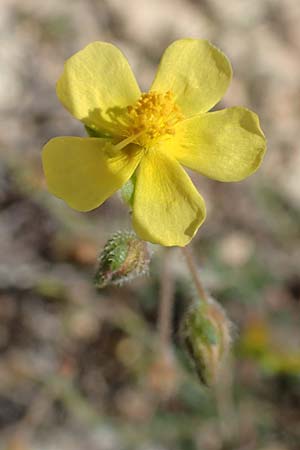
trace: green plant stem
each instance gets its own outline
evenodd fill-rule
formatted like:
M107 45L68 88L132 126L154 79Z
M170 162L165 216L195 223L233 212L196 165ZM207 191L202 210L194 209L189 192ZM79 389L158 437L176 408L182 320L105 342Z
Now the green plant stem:
M204 288L198 272L197 266L191 249L190 247L182 247L181 250L184 256L189 270L200 298L202 300L208 304L209 298Z
M168 249L166 248L163 255L162 262L161 280L159 300L158 321L158 326L159 340L163 351L170 346L171 341L172 327L172 316L174 296L174 281L170 267L170 260L172 249Z
M222 439L222 450L230 450L237 446L239 438L238 430L239 426L238 416L236 412L236 408L233 396L233 355L229 352L224 362L218 382L213 388L218 418L220 435Z
M218 383L213 388L213 393L215 400L218 417L220 436L222 440L222 450L231 450L236 442L238 434L237 429L238 424L233 397L233 382L232 378L233 366L232 356L228 354L223 366L222 374L219 378ZM186 262L200 299L205 303L209 303L209 297L204 288L201 280L195 259L192 252L191 247L183 247L181 250L185 258Z

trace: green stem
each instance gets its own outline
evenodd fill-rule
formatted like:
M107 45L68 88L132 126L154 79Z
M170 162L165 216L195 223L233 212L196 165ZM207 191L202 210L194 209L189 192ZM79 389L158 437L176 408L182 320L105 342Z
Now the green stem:
M234 401L233 398L233 382L232 377L233 365L230 354L224 363L223 370L223 376L218 378L220 379L213 390L216 404L220 433L222 441L222 450L232 449L237 440L238 432L237 434L238 419L236 414ZM195 260L190 247L183 247L181 250L185 258L186 262L200 299L207 304L209 301L209 297L206 292L201 281Z
M170 249L164 249L164 253L163 257L162 266L161 285L160 288L158 318L158 325L159 339L163 350L170 346L171 341L172 327L172 316L174 296L174 281L170 267L170 253L173 251Z
M239 430L239 418L236 411L236 407L233 396L233 358L231 353L229 352L222 368L222 373L219 377L219 382L214 387L214 393L217 412L219 419L219 424L220 434L222 438L222 450L230 450L238 445L239 437L238 428Z
M204 288L201 280L199 274L195 260L190 247L182 247L181 250L185 258L187 266L189 270L195 285L197 291L199 295L200 299L206 303L208 303L209 299L209 298Z

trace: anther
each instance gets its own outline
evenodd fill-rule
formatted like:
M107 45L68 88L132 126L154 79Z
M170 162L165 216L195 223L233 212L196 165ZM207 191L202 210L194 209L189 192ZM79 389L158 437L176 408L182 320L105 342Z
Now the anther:
M152 140L159 138L164 135L174 135L175 131L174 126L184 118L179 107L174 101L174 96L172 92L168 91L164 93L161 93L154 91L147 93L142 93L141 96L135 104L127 107L128 117L128 126L127 135L135 137L133 141L141 145L151 145Z

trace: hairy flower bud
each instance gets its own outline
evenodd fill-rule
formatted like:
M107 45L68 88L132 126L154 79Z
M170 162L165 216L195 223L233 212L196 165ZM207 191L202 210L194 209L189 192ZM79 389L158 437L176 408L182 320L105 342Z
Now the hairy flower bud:
M150 261L150 251L148 245L145 241L141 240L132 232L125 232L121 231L114 234L108 241L98 259L99 261L99 265L95 277L95 284L97 287L102 288L108 285L120 285L148 272L148 268Z
M183 320L182 327L182 337L187 350L194 364L201 382L207 386L213 385L216 381L221 363L229 348L231 339L230 332L231 324L225 312L218 302L210 298L208 303L200 302L192 306L187 312Z

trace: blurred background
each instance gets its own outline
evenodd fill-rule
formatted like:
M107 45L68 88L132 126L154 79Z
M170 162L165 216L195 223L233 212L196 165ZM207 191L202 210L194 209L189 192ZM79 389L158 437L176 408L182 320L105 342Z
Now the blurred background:
M300 446L300 170L300 0L81 0L0 0L0 159L0 448L4 450L224 450L224 428L239 428L239 441L227 450L299 450ZM213 391L201 386L182 350L178 336L179 319L195 293L179 250L170 250L168 263L174 278L175 304L173 319L173 357L159 358L156 323L163 249L155 248L150 275L121 288L94 289L93 282L97 255L112 232L130 227L130 220L118 194L93 213L77 213L47 192L41 168L40 150L49 138L60 135L84 135L83 127L64 110L56 97L55 84L67 58L93 40L109 41L119 46L127 56L143 89L147 90L154 75L159 58L167 45L181 37L207 38L223 50L232 62L234 77L229 90L217 109L235 105L243 105L257 112L268 141L268 151L261 169L243 183L223 184L197 176L193 179L207 202L208 217L194 241L194 251L206 287L222 303L234 325L233 391L226 393L225 411L219 408Z

